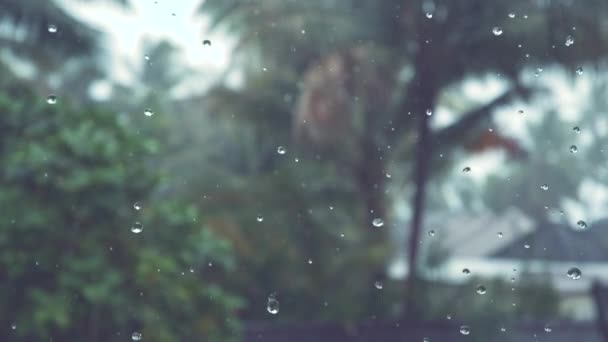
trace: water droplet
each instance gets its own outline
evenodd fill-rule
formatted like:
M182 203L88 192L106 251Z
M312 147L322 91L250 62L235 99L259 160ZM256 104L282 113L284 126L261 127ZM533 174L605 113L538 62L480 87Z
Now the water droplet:
M431 341L429 337L424 337L423 340L423 342L430 342Z
M12 325L11 323L11 328L12 330L16 330L17 328L17 326L14 322Z
M377 281L374 283L374 287L379 290L383 289L383 283L381 281Z
M460 334L465 335L469 335L470 333L470 327L466 325L461 325L459 330L460 332Z
M308 259L308 264L313 264L313 263L312 259Z
M524 114L524 110L521 109L519 110L518 111L519 114Z
M271 294L268 298L267 305L267 309L268 313L275 315L278 314L279 310L279 302L276 298L274 294Z
M144 111L145 116L146 116L150 117L154 115L154 112L149 108L145 108Z
M430 230L428 233L429 236L431 237L435 236L435 231L434 230Z
M433 18L433 13L431 12L426 12L425 14L426 18L430 19Z
M384 225L384 221L380 218L374 218L372 222L372 225L375 227L382 227Z
M425 112L427 116L431 116L433 113L431 109L429 108L428 110L427 108Z
M138 234L142 232L143 230L143 224L141 222L137 221L131 226L131 232Z
M146 60L150 60L150 56L148 55L144 55L144 59Z
M462 272L464 275L468 275L472 272L467 268L463 268Z
M446 317L447 320L451 320L452 318L453 317L449 314L447 314Z
M565 46L569 47L570 46L574 44L574 37L573 39L572 35L568 35L566 38L565 42Z
M508 17L512 19L516 17L516 14L514 12L510 12L508 15Z
M542 72L543 72L543 68L539 67L537 67L535 72L534 75L535 77L539 77Z
M546 184L542 184L540 187L542 190L547 191L549 188L550 187Z
M57 99L56 95L52 94L47 97L47 103L50 104L56 104L57 100Z
M586 222L582 220L578 220L576 224L577 224L578 230L584 230L588 228L588 227Z
M526 249L528 249L532 246L530 244L526 243L525 242L524 247Z
M544 330L546 332L552 332L552 328L548 325L545 325Z
M579 127L578 126L574 126L572 130L577 134L580 134L581 131Z
M390 178L388 179L392 178L392 175L390 173L387 173L385 174L386 178Z
M487 291L486 287L482 285L478 285L476 289L476 292L481 295L484 295Z
M141 208L141 204L138 202L134 202L133 207L135 210L139 211Z
M132 340L135 341L140 341L142 338L142 334L139 332L133 332L131 336Z
M47 28L49 33L56 33L58 29L57 28L55 25L52 24L47 27L49 28Z
M504 327L501 327L500 330L501 332L505 332L508 330Z
M281 155L284 155L286 152L286 148L282 146L278 146L277 149L277 153Z
M202 44L205 46L211 46L211 41L207 39L206 39L204 40L203 40Z
M498 232L497 234L498 238L503 238L503 236L504 236L502 232Z
M581 278L582 274L581 270L575 267L571 267L567 272L567 276L572 279L575 280L577 280Z
M504 30L500 27L496 26L497 27L493 27L492 32L495 36L499 36L502 35L503 31Z
M578 152L578 149L576 145L571 145L569 149L570 152L573 153L573 154Z
M467 166L468 167L464 167L462 170L462 172L467 173L471 172L471 168Z
M263 222L264 219L262 215L258 215L256 218L257 222Z
M583 68L579 66L580 67L575 68L577 69L575 70L578 75L582 75L583 73Z

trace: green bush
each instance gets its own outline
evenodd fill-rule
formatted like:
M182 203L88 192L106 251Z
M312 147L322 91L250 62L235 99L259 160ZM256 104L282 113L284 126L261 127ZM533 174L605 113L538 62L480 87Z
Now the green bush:
M231 247L205 227L196 209L179 203L160 192L160 177L151 157L162 144L143 133L155 128L153 124L142 122L137 115L116 114L97 109L75 109L59 101L53 105L23 89L14 97L15 88L0 95L0 267L0 315L2 340L108 341L113 340L128 340L133 332L142 332L144 341L173 341L188 340L225 341L233 337L238 327L234 315L241 301L217 285L233 266ZM138 220L144 225L143 232L136 234L129 229ZM140 211L133 208L136 201L143 203Z

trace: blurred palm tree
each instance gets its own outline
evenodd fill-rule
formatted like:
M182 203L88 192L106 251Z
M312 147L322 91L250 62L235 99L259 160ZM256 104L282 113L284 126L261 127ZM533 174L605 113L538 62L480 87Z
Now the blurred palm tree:
M99 45L103 34L73 16L65 7L67 3L57 0L40 1L34 0L0 0L0 49L4 51L3 60L8 63L22 65L33 67L34 73L31 77L33 86L41 93L50 92L50 88L56 88L58 84L62 84L61 88L71 88L76 101L87 97L88 85L94 80L101 77L104 73L99 57L103 55ZM122 6L128 6L128 0L103 0Z
M581 63L597 63L608 51L608 40L603 18L608 6L605 1L591 1L582 6L569 1L498 1L472 0L456 2L444 0L330 1L281 1L206 0L199 9L212 17L212 27L226 28L238 37L235 54L244 65L245 83L238 89L220 86L210 96L213 111L231 113L248 112L242 116L267 133L270 124L283 140L289 138L279 130L288 122L292 122L296 133L319 158L332 161L357 190L363 210L363 226L368 226L372 218L386 216L386 172L394 166L411 166L411 172L401 173L413 189L411 231L408 244L410 279L416 279L417 252L424 208L426 183L431 175L450 165L450 156L455 149L483 150L488 146L518 150L511 141L501 141L500 136L489 139L481 127L490 120L494 109L519 97L527 97L535 84L526 81L526 72L541 65L558 64L573 71ZM446 100L446 94L473 78L494 77L503 80L505 92L496 98L460 98L455 106ZM440 105L457 113L454 122L446 127L432 129L433 113ZM276 142L277 135L266 138Z

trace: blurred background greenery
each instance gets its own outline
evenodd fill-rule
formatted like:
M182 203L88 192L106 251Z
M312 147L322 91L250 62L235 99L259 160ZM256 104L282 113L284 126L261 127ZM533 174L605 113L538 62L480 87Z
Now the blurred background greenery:
M0 338L4 341L138 340L155 341L238 341L249 322L268 321L278 326L289 322L336 321L346 325L365 320L446 320L446 315L473 328L469 341L511 341L498 329L514 322L594 319L587 294L593 276L572 291L564 266L594 264L582 272L600 278L608 258L608 236L601 230L608 197L604 151L608 130L605 70L608 34L608 3L593 0L581 5L572 1L322 0L194 0L187 6L154 1L0 0L0 280ZM115 76L121 49L108 36L113 16L97 27L90 18L100 8L134 17L153 11L167 22L192 20L210 41L191 41L184 49L177 36L145 36L130 52L137 59L124 61L127 80ZM191 49L204 56L202 64L226 60L213 73L183 61ZM473 270L473 276L453 275L474 260L500 272ZM505 221L500 216L513 210L531 226ZM269 295L281 302L278 313L269 312ZM491 215L487 222L475 223L474 216ZM133 23L124 35L143 30ZM475 291L480 283L489 289L486 295ZM454 239L449 230L463 231Z

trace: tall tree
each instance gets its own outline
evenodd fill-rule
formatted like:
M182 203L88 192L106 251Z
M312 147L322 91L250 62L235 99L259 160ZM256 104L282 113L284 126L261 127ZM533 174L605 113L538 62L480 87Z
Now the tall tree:
M431 166L438 159L437 146L446 154L470 137L479 136L479 124L488 118L495 108L529 92L520 84L526 67L557 63L573 70L580 63L598 61L608 47L600 18L608 4L599 0L583 6L561 1L537 1L493 2L474 0L460 2L444 1L298 1L207 1L201 6L201 12L211 14L215 24L230 29L238 38L237 50L245 57L245 86L234 92L223 92L230 100L260 105L260 89L282 93L288 99L300 97L299 107L292 104L282 108L280 120L290 120L290 114L296 112L294 125L308 136L308 147L314 147L322 157L332 160L356 186L364 213L361 223L366 227L373 218L386 216L386 204L384 194L385 174L391 163L401 161L412 166L410 178L413 191L409 249L410 280L416 280L417 250L424 209L426 184L433 173ZM504 94L467 110L460 110L454 123L445 128L433 129L433 112L443 105L442 95L470 78L487 76L500 77L507 86ZM260 88L261 73L272 73L267 79Z

